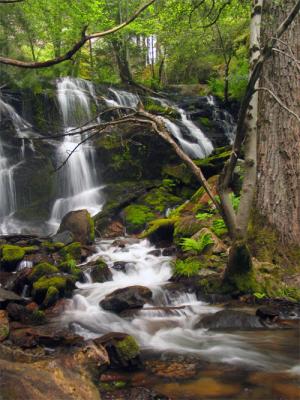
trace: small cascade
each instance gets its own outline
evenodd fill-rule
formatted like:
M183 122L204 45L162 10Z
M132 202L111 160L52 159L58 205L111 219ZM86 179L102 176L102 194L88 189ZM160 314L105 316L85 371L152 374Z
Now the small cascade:
M87 142L76 147L86 137L79 134L76 135L66 136L58 147L56 157L59 166L72 152L72 155L63 168L59 170L57 179L58 191L58 197L53 206L49 224L53 232L57 229L64 215L70 211L86 208L93 216L101 210L103 201L95 164L95 152L92 146ZM90 122L94 116L93 107L97 108L97 98L94 87L91 83L81 79L75 79L67 77L58 81L57 86L57 95L64 126L64 133L70 133L72 129L79 127Z
M223 109L221 110L218 106L215 100L214 96L210 95L208 96L207 97L207 103L211 106L212 110L212 114L213 120L219 123L224 131L225 136L226 136L230 144L232 144L234 140L235 136L235 130L236 124L232 115L228 111Z
M252 344L247 342L240 332L236 334L210 331L197 327L197 322L202 316L219 311L219 307L212 306L198 300L195 294L173 288L168 289L166 285L172 275L171 258L164 256L155 256L151 253L155 248L145 240L126 245L124 249L114 246L113 241L98 241L96 254L90 257L89 261L94 260L100 257L106 261L113 275L112 280L102 283L77 283L78 289L62 318L62 322L67 325L71 324L75 329L77 333L88 339L97 337L110 332L123 332L133 335L144 349L149 349L167 352L196 355L213 362L217 362L255 366L261 369L273 368L275 360L282 367L290 366L289 360L285 360L274 354L268 355L260 351ZM124 318L113 312L106 311L99 304L104 297L117 289L138 285L149 287L153 294L151 304L145 304L143 308L135 311ZM113 268L114 262L126 262L126 270L117 270Z
M110 88L111 93L112 92L116 99L116 105L122 106L123 107L136 108L138 104L139 100L139 97L135 94L128 92L114 89Z

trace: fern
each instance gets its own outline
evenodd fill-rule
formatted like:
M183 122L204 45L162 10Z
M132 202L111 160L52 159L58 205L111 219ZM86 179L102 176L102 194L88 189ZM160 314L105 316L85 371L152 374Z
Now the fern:
M212 226L212 230L218 237L224 235L226 232L227 234L227 229L223 219L217 219L213 221Z
M202 213L198 213L196 216L197 219L201 221L206 220L212 217L212 215L213 214L204 212Z
M197 275L198 272L201 267L201 264L196 260L191 259L188 259L184 260L176 260L176 261L173 265L174 274L178 276L190 277L193 276Z
M234 193L230 193L230 199L233 207L235 211L237 211L239 206L240 201L240 197L235 195Z
M185 251L194 251L200 254L204 251L206 247L214 243L210 234L209 233L205 233L197 240L190 238L183 238L180 244L184 252Z

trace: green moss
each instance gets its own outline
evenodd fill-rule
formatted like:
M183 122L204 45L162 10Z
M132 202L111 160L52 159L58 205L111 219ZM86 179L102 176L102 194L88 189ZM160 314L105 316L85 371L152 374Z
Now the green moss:
M52 286L50 286L47 290L47 292L43 302L44 307L49 307L53 305L59 298L59 291L56 287Z
M177 165L166 165L163 169L163 176L168 177L174 178L178 181L188 185L191 183L192 178L192 174L188 167L184 164L179 164Z
M179 245L182 239L186 237L188 237L188 238L192 236L200 230L203 226L202 222L198 220L193 216L188 216L180 218L179 218L175 224L174 237L174 242Z
M172 207L181 203L182 199L177 196L176 196L169 192L169 188L165 186L160 187L152 190L144 196L142 197L140 201L145 204L149 206L153 211L163 213L167 208Z
M25 254L25 249L19 246L4 244L1 248L2 255L1 260L1 265L4 267L8 269L12 269L16 268L18 264L23 258Z
M59 292L60 296L67 295L71 294L71 290L75 287L75 283L76 279L70 275L66 276L56 275L49 276L44 276L37 280L33 285L33 289L32 294L34 298L38 303L42 303L50 287L55 288Z
M154 218L156 218L155 217L154 213L150 210L150 208L144 205L134 204L136 205L131 205L126 207L124 210L124 221L127 229L129 233L134 233L142 231L145 227L147 222Z
M78 280L81 278L82 274L82 273L81 269L77 267L76 262L74 259L70 258L69 259L70 255L65 262L60 263L58 267L59 271L70 274L73 276Z
M178 221L178 217L170 217L172 218L168 218L158 219L154 220L149 223L146 230L139 237L144 238L149 237L155 234L160 230L165 229L174 229L174 224Z
M180 116L178 112L172 108L167 106L161 106L163 105L157 103L151 99L147 98L144 105L145 110L151 113L159 115L163 115L174 118L179 118Z
M202 266L199 260L192 258L188 258L184 260L177 259L173 265L173 272L175 276L184 277L189 277L196 276Z
M207 117L201 117L200 116L199 121L202 126L208 127L206 128L211 128L212 126L212 121Z
M43 276L55 274L55 273L59 272L58 268L48 263L44 262L45 263L40 263L33 267L31 274L29 275L29 279L31 282L35 282L36 281Z
M69 259L73 259L79 261L81 260L81 246L80 242L75 242L63 247L59 252L59 253L64 259L64 260L68 261Z
M140 348L138 343L135 338L131 336L126 336L123 340L117 341L116 346L116 348L120 355L122 359L127 360L127 361L136 358L140 353Z
M42 310L34 310L31 316L31 319L32 323L36 324L40 324L44 323L46 319L45 314Z
M37 246L26 246L28 247L23 247L24 250L26 254L30 254L35 253L38 251L39 251L39 247Z
M95 239L95 224L93 219L90 215L89 213L88 216L88 218L90 230L89 238L91 240L89 241L93 243Z
M46 241L42 243L42 248L50 252L55 252L61 249L65 246L64 243L56 242L52 242Z

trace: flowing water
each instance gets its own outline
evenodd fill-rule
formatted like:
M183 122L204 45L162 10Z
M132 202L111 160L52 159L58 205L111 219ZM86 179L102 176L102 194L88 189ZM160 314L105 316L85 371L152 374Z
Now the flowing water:
M17 208L17 191L15 183L15 175L17 168L21 165L25 158L26 142L31 151L34 151L32 141L27 139L34 135L31 125L20 116L11 105L0 98L0 123L1 127L4 118L10 121L14 129L16 138L21 140L20 152L14 157L9 157L8 153L9 145L3 141L0 134L0 233L3 234L10 232L12 230L17 231L17 224L14 218L14 214Z
M88 142L78 146L81 141L86 138L85 134L78 134L74 135L66 136L58 147L56 157L59 166L64 162L69 155L72 154L65 166L59 170L57 178L58 197L53 206L50 219L48 223L54 233L57 229L64 215L70 211L86 208L93 215L97 214L101 209L103 205L103 198L101 194L102 185L101 185L95 162L95 151L92 145ZM66 77L58 81L57 86L57 95L63 122L64 132L66 134L83 125L87 126L92 120L96 113L98 103L94 87L90 82L83 80ZM93 106L95 110L93 113Z

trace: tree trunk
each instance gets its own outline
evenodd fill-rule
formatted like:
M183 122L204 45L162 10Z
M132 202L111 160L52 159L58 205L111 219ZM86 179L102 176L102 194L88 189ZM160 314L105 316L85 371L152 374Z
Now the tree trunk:
M266 222L276 229L284 242L300 243L300 126L296 118L280 106L268 92L261 90L259 94L258 155L258 185L256 201L256 208L259 214L265 218ZM300 115L300 66L290 57L300 58L300 18L299 13L290 28L280 39L284 42L278 41L276 46L281 52L274 51L271 57L264 65L260 86L270 88L286 106L297 114ZM295 0L283 0L280 5L270 0L265 0L265 5L263 11L263 40L274 33L271 28L278 26L295 4Z
M128 60L128 56L127 51L126 44L122 43L122 41L117 39L112 39L111 42L114 52L116 59L120 77L121 80L123 84L129 85L133 84L134 81L132 75L130 67Z

